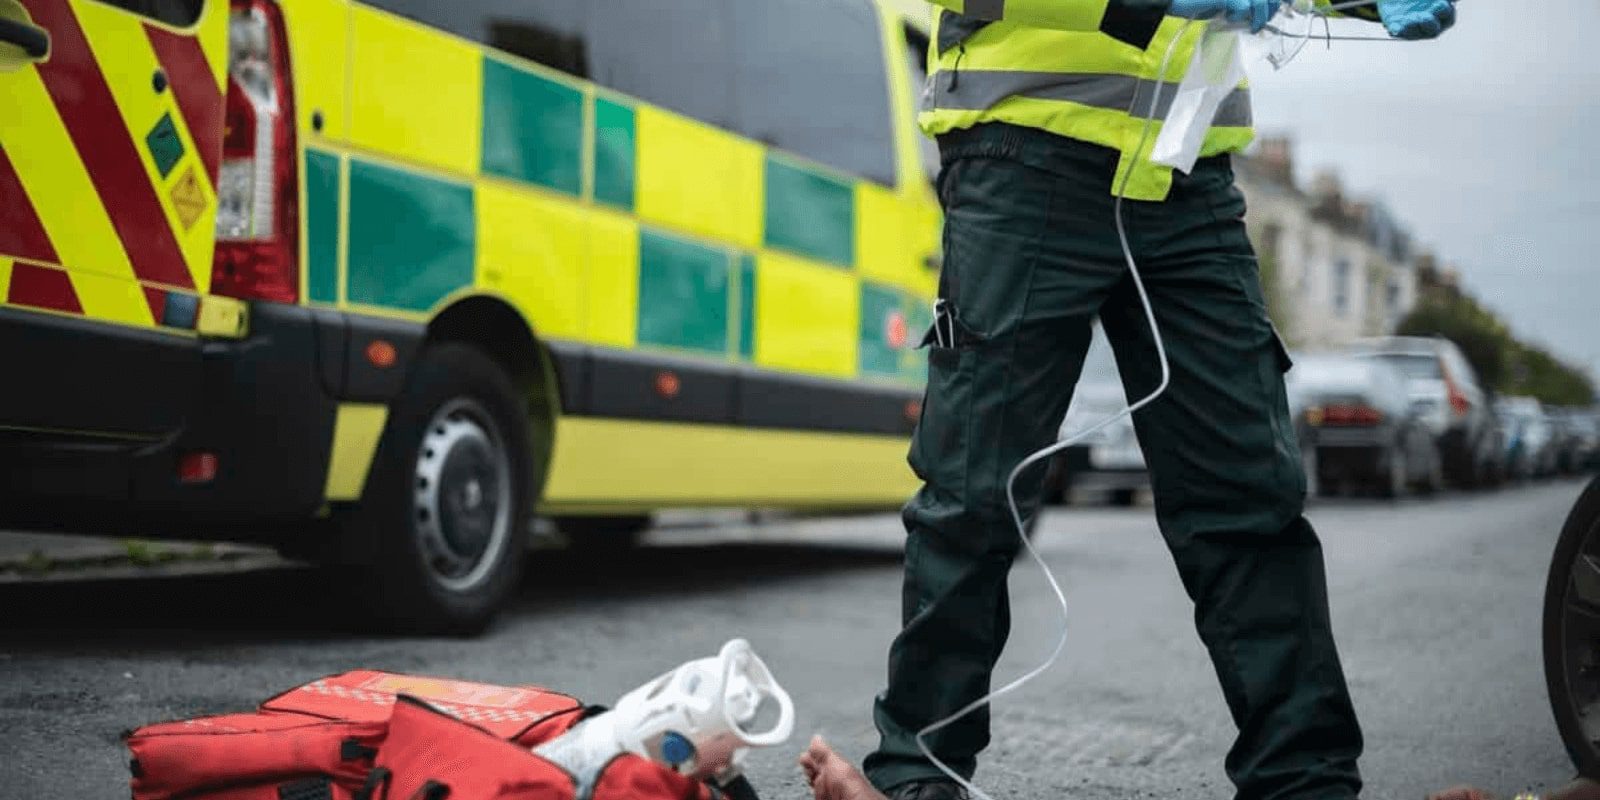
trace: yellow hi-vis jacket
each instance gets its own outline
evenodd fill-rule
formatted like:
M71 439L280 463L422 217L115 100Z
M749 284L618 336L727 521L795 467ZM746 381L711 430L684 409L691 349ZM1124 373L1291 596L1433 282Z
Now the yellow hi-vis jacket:
M1112 192L1131 168L1126 197L1138 200L1164 200L1171 188L1171 169L1151 163L1150 155L1172 101L1206 26L1164 14L1170 0L928 0L942 7L930 45L928 84L924 91L919 123L930 136L986 122L1001 122L1032 127L1111 148L1122 154ZM1201 156L1241 151L1254 139L1248 84L1242 82L1222 105L1204 141ZM1169 47L1173 48L1155 115L1143 152L1135 156ZM1376 13L1365 8L1356 15L1376 20ZM1318 6L1327 6L1331 0L1315 0Z

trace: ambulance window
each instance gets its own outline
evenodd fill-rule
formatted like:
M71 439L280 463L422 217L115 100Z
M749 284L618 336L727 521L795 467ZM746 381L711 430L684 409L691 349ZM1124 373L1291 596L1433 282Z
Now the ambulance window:
M378 7L431 26L579 77L589 77L585 35L588 12L586 0L457 0L448 4L436 0L370 0Z
M734 98L739 117L736 126L744 135L848 173L889 185L895 184L893 122L879 18L870 0L747 0L734 5Z
M187 27L198 21L204 0L107 0L110 4L141 15L152 18L176 27Z
M597 83L715 125L729 127L733 119L730 85L731 40L728 9L747 0L595 0L588 4L592 76Z

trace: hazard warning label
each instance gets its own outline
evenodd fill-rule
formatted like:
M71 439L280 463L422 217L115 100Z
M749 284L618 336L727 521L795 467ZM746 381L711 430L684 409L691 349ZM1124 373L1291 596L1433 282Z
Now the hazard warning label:
M190 165L171 189L170 198L174 208L186 232L192 229L208 208L209 202L205 190L196 176L194 166Z

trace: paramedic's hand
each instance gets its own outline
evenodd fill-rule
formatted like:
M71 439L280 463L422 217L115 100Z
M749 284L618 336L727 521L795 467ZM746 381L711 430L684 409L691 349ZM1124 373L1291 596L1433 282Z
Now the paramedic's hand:
M1453 25L1457 19L1453 0L1378 0L1377 6L1386 29L1392 37L1413 40L1435 38Z
M1248 24L1252 32L1260 32L1280 8L1282 0L1172 0L1168 10L1170 15L1195 19L1208 19L1220 16L1225 17L1227 21L1238 24Z

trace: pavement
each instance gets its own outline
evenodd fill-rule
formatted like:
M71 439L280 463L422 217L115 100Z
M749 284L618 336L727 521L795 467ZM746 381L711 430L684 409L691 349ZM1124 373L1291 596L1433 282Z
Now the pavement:
M11 581L0 586L0 754L0 797L125 797L127 773L118 733L149 721L247 709L271 694L323 675L363 666L503 683L537 682L604 703L682 661L713 653L728 637L748 637L795 698L801 715L790 746L754 753L748 771L767 800L799 800L810 796L792 761L811 732L822 732L856 760L874 744L869 704L883 682L886 645L897 630L901 534L894 514L747 524L738 515L707 524L681 522L653 533L638 552L600 561L546 548L530 554L530 571L513 607L490 633L473 640L369 636L333 604L319 574L280 562L228 573ZM1582 483L1570 480L1479 495L1449 494L1393 504L1344 500L1319 503L1311 512L1327 551L1334 622L1368 747L1363 763L1368 798L1415 798L1451 783L1474 782L1508 793L1562 784L1572 773L1550 717L1539 656L1540 604L1551 548ZM1036 542L1068 591L1068 651L1060 665L996 706L994 743L983 759L977 782L996 797L1227 798L1233 795L1221 768L1233 731L1209 662L1192 628L1191 610L1147 508L1055 510L1044 518ZM1029 669L1052 649L1061 618L1036 567L1024 562L1013 576L1014 634L998 675L1006 679Z
M69 581L77 582L129 578L176 577L246 571L281 566L285 563L270 549L222 543L169 541L34 533L0 532L0 584Z

